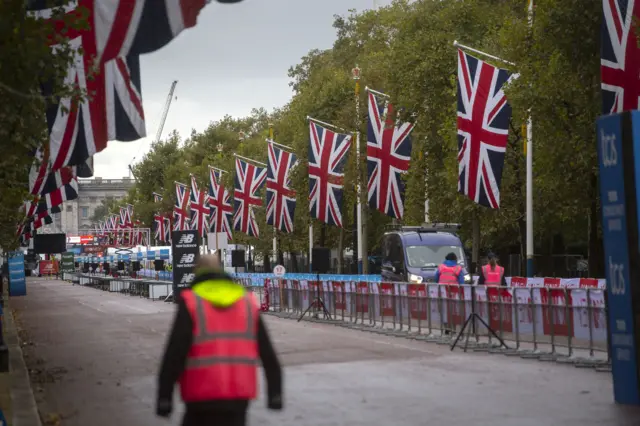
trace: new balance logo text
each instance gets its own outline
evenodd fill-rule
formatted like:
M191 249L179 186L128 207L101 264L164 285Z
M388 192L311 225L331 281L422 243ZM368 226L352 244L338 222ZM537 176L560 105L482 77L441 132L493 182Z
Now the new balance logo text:
M185 234L181 236L178 242L178 244L189 244L193 243L194 237L196 237L192 234Z
M180 282L180 284L188 284L192 282L195 276L195 274L193 273L186 273L188 274L184 274Z
M195 254L191 254L193 253L189 254L183 254L179 262L181 264L188 264L193 263L195 256Z

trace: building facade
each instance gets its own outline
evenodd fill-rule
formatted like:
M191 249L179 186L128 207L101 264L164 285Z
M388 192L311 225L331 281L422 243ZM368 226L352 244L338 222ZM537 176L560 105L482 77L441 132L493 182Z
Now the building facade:
M103 179L99 177L95 177L90 179L79 179L79 187L78 198L72 201L68 201L63 204L61 213L54 215L52 224L42 228L39 232L44 233L65 233L69 235L80 235L86 231L94 228L91 219L96 209L101 205L104 200L109 199L121 200L125 198L129 190L134 184L135 180L131 178L113 179Z

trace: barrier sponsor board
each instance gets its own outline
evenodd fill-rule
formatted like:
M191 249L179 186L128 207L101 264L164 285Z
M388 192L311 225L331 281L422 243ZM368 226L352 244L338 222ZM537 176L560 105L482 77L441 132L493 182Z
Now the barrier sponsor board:
M636 260L638 256L638 195L635 191L640 190L638 183L640 168L637 164L640 159L639 143L640 117L637 112L602 116L597 122L598 152L600 171L600 183L602 210L602 219L606 266L610 340L614 389L614 397L617 403L640 405L640 380L638 374L638 356L636 344L636 333L634 321L634 294L638 297L638 286L637 281L640 277L640 268ZM635 318L639 320L640 308L636 306Z
M183 231L173 231L172 236L172 253L173 275L173 287L174 295L178 295L179 289L184 288L189 286L195 277L194 270L195 265L199 257L200 247L200 239L198 230L187 230Z
M26 296L26 285L24 255L22 252L10 252L8 257L9 277L9 296Z
M74 253L72 252L66 252L61 255L61 270L64 272L74 272L75 270L75 260Z
M55 260L40 260L39 263L39 271L41 275L54 275L58 273L58 262Z

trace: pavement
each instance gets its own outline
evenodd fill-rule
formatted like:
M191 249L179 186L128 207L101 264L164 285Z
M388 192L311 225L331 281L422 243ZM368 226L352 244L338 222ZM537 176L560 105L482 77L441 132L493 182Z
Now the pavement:
M266 322L284 366L285 382L285 411L269 412L262 397L252 405L248 423L274 426L395 425L555 426L592 425L629 426L640 425L640 410L613 404L611 375L588 369L492 354L452 351L446 346L385 336L318 323L293 321L266 315ZM175 307L171 304L118 294L113 294L54 280L28 279L28 296L11 300L23 330L25 356L31 375L37 402L46 424L69 426L145 425L179 424L181 407L176 399L176 412L170 421L154 417L157 369Z

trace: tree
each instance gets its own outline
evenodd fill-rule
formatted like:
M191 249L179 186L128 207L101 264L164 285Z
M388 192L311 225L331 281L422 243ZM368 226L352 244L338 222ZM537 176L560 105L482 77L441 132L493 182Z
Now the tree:
M404 108L400 118L414 121L412 162L406 178L405 225L423 222L425 198L430 200L430 216L433 221L462 223L462 239L469 245L474 220L481 225L481 246L503 254L518 252L524 257L525 237L525 162L521 127L530 113L534 121L534 202L536 252L547 254L560 235L566 244L585 248L588 232L591 258L600 259L598 196L593 124L600 111L599 66L597 59L600 7L596 2L587 6L578 0L539 0L532 31L529 26L523 0L483 0L459 2L431 0L396 0L391 6L335 17L336 40L331 50L312 50L288 71L294 95L289 103L271 113L256 108L247 118L226 117L210 125L203 133L194 132L179 148L177 134L154 146L136 169L139 175L134 194L138 210L148 218L159 206L153 205L151 192L164 188L162 210L169 212L173 204L174 180L188 183L190 172L205 186L208 164L227 170L223 180L229 190L233 189L234 152L266 163L266 138L269 123L273 123L276 141L292 148L300 163L292 173L292 185L298 195L293 234L277 233L281 248L293 252L308 250L308 224L314 224L314 240L329 247L353 248L353 216L358 178L366 191L364 165L367 109L365 92L360 92L358 117L351 70L357 63L362 70L361 85L387 93L396 107ZM500 209L492 210L477 205L456 191L458 177L456 116L457 60L454 39L515 63L519 78L505 89L513 110L501 186ZM309 136L308 115L362 135L359 163L353 142L345 171L342 230L316 223L309 217L307 164ZM262 236L258 240L234 232L234 243L253 244L260 253L270 252L272 231L265 226L264 209L255 209ZM368 249L375 250L390 218L366 208ZM601 269L592 262L592 275L601 275ZM247 134L243 142L238 139L239 131ZM487 60L503 68L505 64Z
M6 250L17 246L16 227L24 218L24 212L19 209L28 198L28 171L34 160L33 153L49 140L45 114L46 107L59 96L83 96L80 92L64 85L64 78L75 54L69 46L68 40L54 35L53 28L42 20L37 20L26 13L26 2L22 0L5 0L0 3L0 98L0 144L3 154L0 159L0 243ZM66 25L77 27L87 23L78 21ZM42 96L42 87L52 96L47 98ZM50 41L58 45L55 51L50 48ZM62 8L54 10L54 17L61 12ZM64 6L68 1L57 2Z

